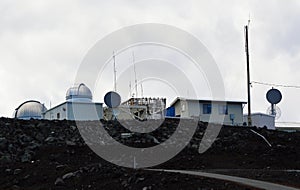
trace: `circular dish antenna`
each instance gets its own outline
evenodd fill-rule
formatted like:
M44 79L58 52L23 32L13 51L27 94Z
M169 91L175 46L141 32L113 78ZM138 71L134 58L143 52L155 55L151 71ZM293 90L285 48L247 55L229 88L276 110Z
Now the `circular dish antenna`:
M282 97L282 96L281 92L277 89L271 88L273 89L271 89L267 92L266 97L269 103L273 104L277 104L281 101Z
M121 102L121 98L119 94L113 91L111 91L107 93L106 94L104 97L104 101L106 105L110 108L115 108L119 106Z

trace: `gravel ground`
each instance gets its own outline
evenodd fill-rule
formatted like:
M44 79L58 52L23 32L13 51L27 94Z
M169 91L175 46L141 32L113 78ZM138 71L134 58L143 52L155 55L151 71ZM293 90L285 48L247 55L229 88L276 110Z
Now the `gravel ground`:
M24 121L5 118L0 118L0 189L139 189L144 190L153 189L255 189L236 183L208 178L184 175L183 174L156 172L119 167L104 160L95 154L85 143L79 133L74 121L57 121L35 120ZM299 178L300 162L300 133L290 133L252 128L223 126L217 139L209 149L202 154L198 153L199 144L206 130L210 130L205 123L198 122L198 127L191 141L184 150L170 160L154 168L204 171L244 177L292 186L300 188ZM122 138L121 134L129 131L116 122L103 122L104 127L114 139L126 145L137 147L150 147L167 140L176 130L178 120L167 119L157 130L147 134L135 134L127 138ZM96 126L95 122L83 122L86 131ZM260 137L253 133L250 129L254 130L265 137L271 143L271 147ZM106 146L113 146L109 142Z

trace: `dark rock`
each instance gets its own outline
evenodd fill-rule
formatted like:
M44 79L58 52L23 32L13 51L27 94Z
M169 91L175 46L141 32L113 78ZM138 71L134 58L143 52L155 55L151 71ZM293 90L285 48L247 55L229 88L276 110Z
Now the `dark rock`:
M74 176L76 177L80 177L83 172L82 170L77 170L79 171L74 172Z
M96 167L91 167L89 170L90 173L97 172L98 170L98 168Z
M79 132L75 126L75 122L65 121L37 121L0 120L0 138L5 137L4 143L6 147L0 151L0 164L2 168L0 172L3 181L0 185L0 189L12 189L12 185L26 186L31 182L38 189L64 189L63 185L69 183L67 189L88 189L104 189L109 185L109 189L181 189L197 189L197 184L200 189L225 189L240 189L246 189L241 187L232 186L232 183L219 183L211 179L202 184L206 179L200 180L190 176L162 173L152 173L151 171L135 170L114 166L100 158L84 144ZM224 127L211 147L203 154L198 154L198 148L208 124L200 124L188 146L173 158L157 167L169 169L204 170L219 168L238 168L243 169L256 168L266 175L257 175L256 171L246 170L244 175L240 170L233 174L241 173L242 177L257 178L274 182L278 181L297 186L299 174L285 173L280 174L272 171L286 169L298 169L299 163L299 133L291 133L260 131L274 146L270 149L266 148L265 142L246 128L230 127ZM121 138L121 134L130 132L117 123L106 122L104 127L111 136L116 138L126 145L138 148L152 147L157 143L167 141L176 129L177 122L168 119L162 128L148 134L134 135L127 138ZM166 144L165 151L170 151L178 145L186 145L179 136L175 141ZM92 139L86 139L89 144L96 145L102 134L96 134ZM86 127L83 131L87 133L92 131L95 125L90 122L84 122ZM118 145L103 137L103 144L110 145ZM182 137L188 132L184 129L180 129ZM35 164L23 163L34 159ZM4 127L6 121L10 121L10 126ZM120 155L120 163L122 163L123 155ZM13 170L18 167L21 171ZM195 186L189 187L194 182ZM102 164L98 167L98 161ZM7 164L3 162L11 162Z
M16 151L16 147L12 144L9 144L8 147L8 151L11 152L11 153Z
M31 141L32 139L32 138L24 134L20 136L19 139L20 140L24 143L27 143Z
M6 138L4 137L0 137L0 150L5 150L7 148L7 144L8 142Z
M25 180L29 178L31 176L29 174L23 177L24 181Z
M59 171L63 170L68 166L66 165L57 165L56 168L56 170L60 170Z
M14 175L17 175L21 173L22 171L22 169L15 169L14 171Z
M77 128L77 127L72 125L70 127L74 132Z
M144 177L139 177L138 179L137 177L136 183L146 180L145 179Z
M54 186L60 186L65 184L66 183L62 180L64 179L58 178L57 178L54 184L56 185Z
M121 185L126 188L126 187L130 185L128 183L125 179L124 181L122 181Z
M51 136L47 137L44 141L48 143L52 143L56 141L57 139L54 137Z
M13 185L11 188L11 190L20 190L21 188L17 185Z
M76 144L76 143L72 141L66 140L66 144L69 146L75 146Z
M41 145L33 141L30 143L30 146L26 147L30 150L36 150L37 148L41 146Z
M19 184L19 180L16 178L12 180L12 183L16 185L17 184Z
M65 174L62 176L63 181L64 180L74 177L75 175L77 175L72 172Z
M44 140L44 136L40 133L38 133L35 137L38 141L42 142Z
M4 163L11 163L12 161L12 159L10 155L7 154L0 157L0 164L1 162Z
M31 159L32 158L29 152L25 152L21 157L21 162L25 163L23 162L29 162Z
M12 174L13 170L12 172L12 169L5 169L5 172L8 174Z

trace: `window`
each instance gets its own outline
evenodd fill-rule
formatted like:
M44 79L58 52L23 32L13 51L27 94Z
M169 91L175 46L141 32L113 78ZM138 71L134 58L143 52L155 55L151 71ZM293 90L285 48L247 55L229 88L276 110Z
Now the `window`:
M203 114L211 114L211 104L203 104Z
M57 119L60 119L60 113L57 113Z
M228 106L226 105L219 105L218 109L219 107L219 114L222 115L228 115Z

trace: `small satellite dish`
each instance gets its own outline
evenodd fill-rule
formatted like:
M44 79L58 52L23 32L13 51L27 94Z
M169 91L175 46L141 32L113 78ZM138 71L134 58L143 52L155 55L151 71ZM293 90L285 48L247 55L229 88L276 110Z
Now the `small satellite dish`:
M275 116L275 118L276 120L280 118L281 114L281 109L279 107L274 105L273 110L271 105L267 110L267 114Z
M111 91L107 93L106 94L104 97L104 101L106 105L110 108L115 108L119 106L121 102L121 98L119 94L113 91Z
M281 101L282 97L282 96L281 92L277 89L271 88L273 89L271 89L267 92L266 97L269 103L273 104L277 104Z

